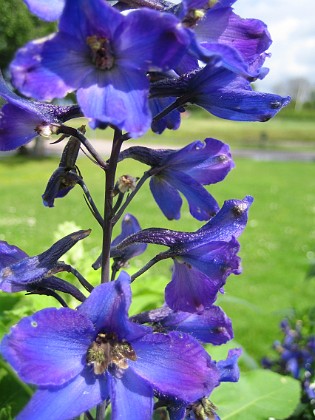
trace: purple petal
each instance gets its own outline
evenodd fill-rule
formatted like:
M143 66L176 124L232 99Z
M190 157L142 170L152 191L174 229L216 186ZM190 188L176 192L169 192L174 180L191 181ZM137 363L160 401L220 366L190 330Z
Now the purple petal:
M90 75L90 79L86 79L83 86L77 92L78 103L87 117L94 118L103 122L112 124L121 129L129 132L131 137L138 137L144 134L150 128L151 120L151 115L147 98L148 94L149 84L146 76L137 70L127 69L123 69L119 67L114 67L113 69L106 72L99 73L97 85L95 82L95 74Z
M151 419L153 411L153 388L134 372L132 368L128 368L123 373L122 378L111 377L111 384L110 395L112 407L112 420L123 419L133 420L144 419Z
M65 0L24 0L31 12L40 18L47 21L53 21L59 19L65 4Z
M57 309L53 308L47 308L21 320L16 326L12 328L10 333L5 336L1 344L1 352L4 357L13 367L24 381L32 383L40 386L57 385L61 385L72 379L81 372L84 366L83 361L88 348L92 341L95 334L93 325L90 320L76 311L66 308Z
M266 25L261 21L254 19L243 19L233 13L231 8L222 8L217 10L209 9L202 20L201 19L195 29L197 39L200 43L207 42L218 42L222 44L230 46L238 50L247 62L251 62L260 54L267 50L271 44L271 40Z
M203 273L196 269L196 268L185 263L180 263L175 260L174 268L171 282L165 287L165 300L168 306L175 311L193 312L201 313L206 309L210 308L216 299L217 294L219 290L224 284L225 280L222 276L213 280Z
M157 176L153 176L150 180L150 188L153 196L155 200L165 216L170 220L174 219L177 220L180 218L180 209L182 204L182 200L177 190L166 180L162 177Z
M93 289L88 299L79 306L78 311L90 319L95 326L96 331L114 332L120 340L124 339L128 341L131 341L151 331L150 327L141 326L129 321L128 315L128 311L131 301L130 276L125 272L121 272L117 280L113 282L103 284Z
M199 340L206 343L210 343L214 345L220 345L225 343L233 338L233 333L231 321L220 307L212 306L200 314L196 313L178 312L173 312L163 319L160 323L169 330L175 330L185 332L190 334Z
M71 419L76 417L100 403L108 398L109 394L108 387L106 380L102 376L99 380L95 380L95 376L86 369L82 375L78 375L74 380L62 387L47 389L40 389L35 393L29 403L17 417L17 420L53 419Z
M188 334L172 332L168 334L149 334L141 339L133 343L133 347L137 355L137 361L129 363L130 367L140 376L154 387L158 392L179 398L184 401L192 402L204 396L209 394L218 383L219 375L215 363L212 362L209 356L199 343Z

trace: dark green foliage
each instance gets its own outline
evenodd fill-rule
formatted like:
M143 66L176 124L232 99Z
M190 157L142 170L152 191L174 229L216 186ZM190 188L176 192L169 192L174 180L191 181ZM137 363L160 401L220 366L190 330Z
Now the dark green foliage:
M28 41L32 39L39 38L55 31L56 24L42 21L33 15L31 15L23 1L24 0L0 0L0 66L3 71L6 68L12 59L16 50Z

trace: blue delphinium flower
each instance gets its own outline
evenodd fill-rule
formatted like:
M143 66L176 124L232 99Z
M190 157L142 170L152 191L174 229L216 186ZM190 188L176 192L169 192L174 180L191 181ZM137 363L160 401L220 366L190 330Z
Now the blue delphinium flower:
M70 234L59 240L46 251L36 256L30 257L18 247L11 245L4 241L0 241L0 290L10 293L23 290L30 291L39 288L48 288L67 292L67 283L57 278L50 276L66 269L63 264L59 264L59 258L70 249L80 240L84 239L90 234L90 230L82 230ZM71 284L70 289L72 290Z
M15 149L26 144L39 135L46 136L50 136L58 127L62 123L70 119L83 116L78 106L61 106L31 101L21 98L9 89L0 73L0 96L8 102L0 110L0 151L7 151Z
M228 145L214 139L207 138L204 142L196 141L179 150L153 150L139 146L131 147L120 154L120 160L127 158L132 158L148 165L152 168L150 172L151 176L150 183L150 188L155 200L164 214L169 219L179 219L182 202L179 191L185 196L189 204L190 212L192 216L199 220L209 220L219 209L217 202L212 196L203 186L216 183L224 179L228 173L234 166Z
M282 341L278 340L274 342L273 347L278 354L278 358L263 358L262 363L263 367L284 375L289 375L300 381L302 392L301 399L301 403L297 410L298 416L293 418L309 419L313 417L314 413L315 383L315 337L313 333L313 324L314 320L311 312L310 320L305 323L300 319L293 323L292 320L284 319L280 325L283 335ZM307 319L304 315L301 319Z
M21 320L1 342L1 353L24 381L37 385L38 389L27 406L19 415L17 419L54 419L59 420L72 418L104 401L111 401L113 419L151 419L153 411L153 397L155 392L189 403L210 394L214 387L219 384L220 370L198 342L187 334L174 332L167 334L153 333L150 327L137 324L128 319L128 310L131 302L130 277L123 271L117 281L103 284L94 289L86 301L75 310L67 308L47 308Z
M271 38L266 26L262 21L255 19L244 19L234 13L230 4L218 1L215 5L206 10L202 17L197 20L196 24L193 28L197 42L203 50L214 51L217 43L221 47L227 47L232 48L235 52L235 56L240 63L238 65L240 72L244 69L247 74L253 78L263 78L269 70L261 67L268 55L266 52L272 43ZM223 62L228 66L231 57L223 58ZM226 56L233 56L233 55L226 50Z
M290 98L272 94L258 92L253 90L249 81L245 78L223 66L219 58L214 59L204 67L196 70L177 78L165 79L151 84L151 97L169 97L171 96L179 98L178 105L182 106L187 103L191 103L199 106L218 117L230 120L241 121L258 121L263 122L268 120L274 116L285 106L289 103Z
M125 239L117 248L122 248L136 242L160 244L170 248L157 256L156 262L166 258L173 258L174 264L172 279L165 289L165 300L170 309L188 312L202 312L213 304L219 291L222 291L227 277L231 274L240 274L240 259L237 255L239 245L235 238L241 234L246 225L249 208L253 202L253 198L249 196L241 200L230 200L226 201L220 211L205 225L196 232L180 232L158 228L145 229Z
M163 70L170 68L178 61L190 40L185 29L181 27L177 18L171 14L145 9L131 11L125 16L102 0L67 0L60 20L58 33L45 39L30 42L23 48L18 51L10 67L15 85L23 94L42 100L65 96L69 92L77 90L77 100L85 116L112 125L129 132L131 136L137 137L145 133L152 123L148 100L149 81L146 74L151 67Z

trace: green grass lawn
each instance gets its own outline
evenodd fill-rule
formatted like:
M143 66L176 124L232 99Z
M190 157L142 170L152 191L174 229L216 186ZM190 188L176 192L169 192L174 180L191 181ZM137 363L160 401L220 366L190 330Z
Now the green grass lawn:
M216 138L229 143L232 148L255 148L265 147L270 149L289 150L314 150L315 138L315 112L309 113L303 118L303 113L293 112L290 110L285 113L286 109L280 112L281 113L271 120L263 123L257 122L244 122L224 120L213 116L205 111L198 109L193 112L189 111L183 115L180 129L175 131L169 130L165 132L161 136L150 131L140 140L144 143L181 145L185 145L189 142L198 139L202 140L208 137ZM87 134L89 138L97 138L110 140L112 134L110 130L100 131L102 130L92 131L87 127Z
M304 310L314 305L314 280L305 280L306 273L315 254L315 166L311 163L285 162L259 162L241 159L236 161L236 167L225 181L209 188L221 205L225 199L245 197L248 193L256 198L251 209L248 227L240 239L243 274L239 276L231 276L228 281L225 294L218 300L233 321L236 342L242 345L251 357L257 361L270 350L272 342L279 336L278 323L291 309ZM94 261L100 250L101 232L84 203L80 189L76 187L67 198L56 200L55 208L45 208L41 203L41 197L48 179L57 164L57 159L34 160L15 157L0 160L1 197L0 206L0 238L18 246L31 255L42 252L54 242L54 234L59 224L65 221L73 221L82 228L92 228L92 234L84 241L87 252L86 261ZM200 227L201 223L191 218L187 206L183 207L181 221L171 222L165 220L150 194L146 184L140 192L137 200L131 203L129 210L138 218L142 227L159 226L181 230L193 231ZM132 310L148 308L157 299L160 305L164 300L160 289L170 280L170 262L160 263L135 282L135 305ZM83 157L78 164L101 210L103 203L103 180L96 166ZM148 251L134 260L128 271L133 272L163 248L149 246ZM143 171L143 166L128 160L119 168L119 174L128 173L138 177ZM93 281L97 281L98 273L92 273ZM39 301L33 300L32 311ZM22 297L26 300L35 298Z

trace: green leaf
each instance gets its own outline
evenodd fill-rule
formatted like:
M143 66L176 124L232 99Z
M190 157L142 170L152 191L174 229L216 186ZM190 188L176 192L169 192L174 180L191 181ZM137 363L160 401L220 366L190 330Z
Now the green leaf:
M300 383L296 380L287 376L283 376L267 370L258 369L241 374L239 383L223 383L215 390L211 396L211 400L218 408L217 413L222 420L265 420L271 418L284 419L293 413L300 400Z

